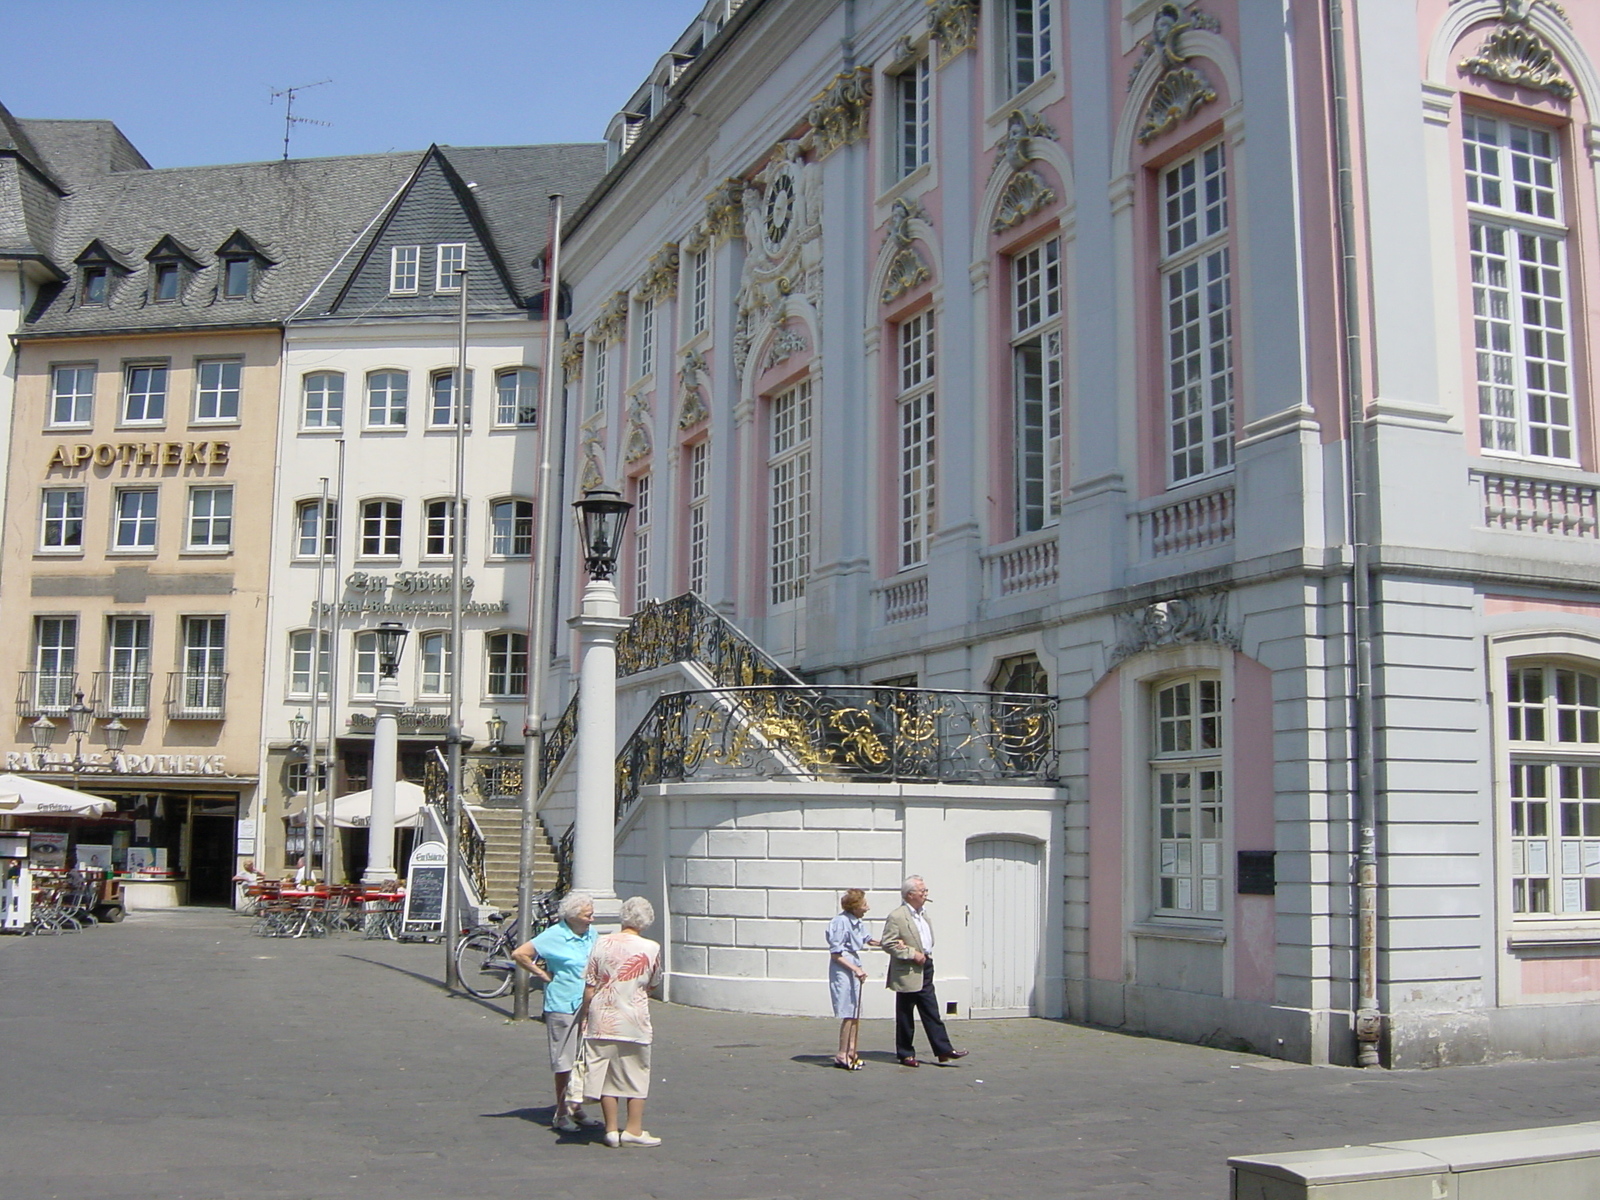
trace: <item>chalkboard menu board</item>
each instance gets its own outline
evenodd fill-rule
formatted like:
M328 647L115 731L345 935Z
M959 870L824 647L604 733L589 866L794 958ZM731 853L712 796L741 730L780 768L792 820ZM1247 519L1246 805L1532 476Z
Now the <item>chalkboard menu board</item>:
M447 868L447 851L443 842L431 841L417 846L409 860L405 906L402 918L402 934L438 933L442 931Z

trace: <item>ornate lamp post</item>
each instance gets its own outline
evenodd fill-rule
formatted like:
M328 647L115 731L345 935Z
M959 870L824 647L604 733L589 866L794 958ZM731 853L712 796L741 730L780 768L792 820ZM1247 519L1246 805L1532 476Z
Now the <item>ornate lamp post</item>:
M67 707L68 731L74 739L73 774L73 789L79 790L82 764L82 740L93 727L93 709L85 703L83 693L77 691L73 704ZM28 727L34 748L41 751L47 750L54 742L57 725L46 716L42 715ZM115 718L104 726L107 748L114 754L125 748L128 729L120 720Z
M591 893L596 899L596 920L614 924L619 910L614 885L616 638L629 623L621 617L619 597L613 582L618 548L632 507L613 489L591 489L574 503L589 579L581 600L579 614L568 622L580 635L581 657L575 753L577 794L573 862L573 887Z
M290 718L288 723L291 740L291 750L302 751L306 748L309 722L302 712L298 711L294 717Z
M399 622L385 620L376 630L379 676L375 699L375 710L371 799L367 863L361 882L370 886L396 877L393 853L398 745L398 714L402 704L397 681L398 668L408 630Z

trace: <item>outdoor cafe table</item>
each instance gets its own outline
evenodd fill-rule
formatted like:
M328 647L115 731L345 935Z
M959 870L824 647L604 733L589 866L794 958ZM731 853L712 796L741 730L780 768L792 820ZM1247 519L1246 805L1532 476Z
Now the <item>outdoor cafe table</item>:
M403 910L404 893L400 891L382 891L368 890L360 894L363 910L363 936L368 939L397 939Z

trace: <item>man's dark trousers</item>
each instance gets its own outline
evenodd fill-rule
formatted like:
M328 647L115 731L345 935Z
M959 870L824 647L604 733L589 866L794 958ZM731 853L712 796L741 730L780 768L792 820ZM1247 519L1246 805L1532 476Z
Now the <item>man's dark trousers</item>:
M925 1033L936 1057L947 1057L954 1051L940 1013L934 985L934 964L930 955L924 963L923 984L917 992L896 992L896 1055L900 1058L914 1058L913 1040L915 1029L915 1014L920 1013Z

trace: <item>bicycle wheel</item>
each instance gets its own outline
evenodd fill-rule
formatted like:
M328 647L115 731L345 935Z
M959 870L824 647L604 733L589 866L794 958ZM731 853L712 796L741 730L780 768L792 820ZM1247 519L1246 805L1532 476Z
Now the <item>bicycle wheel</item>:
M505 994L511 989L514 966L509 957L509 951L495 933L485 931L471 933L456 946L455 959L462 987L473 996L483 999L492 999Z

